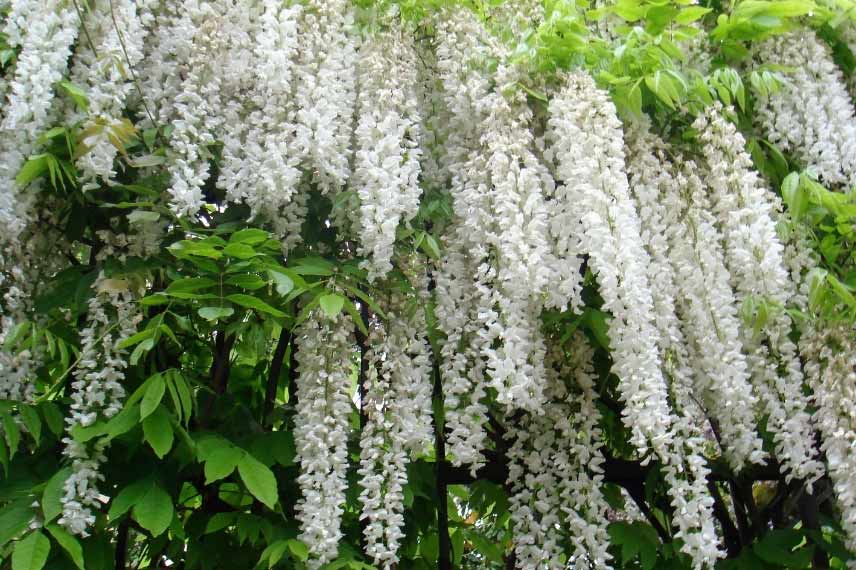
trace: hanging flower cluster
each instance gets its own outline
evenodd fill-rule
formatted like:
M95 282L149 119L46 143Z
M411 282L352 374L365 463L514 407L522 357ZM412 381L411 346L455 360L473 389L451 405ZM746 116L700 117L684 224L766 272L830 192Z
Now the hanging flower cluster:
M404 533L404 501L403 488L407 480L407 466L411 454L426 453L432 442L431 409L431 366L424 319L421 308L411 303L403 295L395 295L385 312L390 318L388 326L378 323L368 339L370 351L367 356L368 372L365 384L365 400L362 404L366 420L361 436L360 475L362 518L369 521L364 530L367 553L380 568L389 569L398 563L398 548Z
M5 30L13 44L21 45L13 75L8 85L3 117L0 123L0 237L4 243L15 239L25 228L30 199L20 195L16 176L35 147L35 142L51 121L55 87L67 71L72 46L78 34L79 22L74 6L62 0L13 0L10 7L10 14Z
M357 59L356 45L351 32L353 25L353 12L348 0L308 0L299 23L300 42L295 73L295 89L296 125L295 151L306 171L312 173L312 179L323 192L337 192L345 185L350 175L351 144L355 98L356 70L353 64Z
M614 372L619 378L619 390L624 404L624 422L632 432L632 443L641 450L667 442L670 437L671 416L656 343L657 336L652 296L646 273L649 261L640 237L640 222L629 192L624 162L623 135L616 111L606 92L599 90L587 74L575 73L568 76L564 88L551 100L547 137L550 144L548 155L554 162L558 181L552 210L563 214L562 227L576 237L561 236L567 243L567 256L585 252L589 254L591 267L597 275L605 310L612 314L609 330Z
M783 66L789 71L783 74L784 85L777 91L766 94L759 93L755 116L759 125L771 141L785 151L790 151L808 167L814 170L822 181L828 185L849 188L856 184L856 117L852 101L839 69L835 66L827 46L810 30L803 29L766 40L755 49L755 57L758 63Z
M819 410L816 414L818 428L823 437L821 446L842 514L842 525L847 537L847 546L852 551L856 551L856 454L852 453L856 445L856 330L845 325L839 325L825 330L807 330L803 335L800 347L801 354L807 361L805 372L809 385L814 393Z
M143 56L143 45L153 18L151 11L154 0L143 2L100 0L89 10L85 21L87 41L79 43L71 72L72 82L85 88L88 104L81 143L84 151L76 162L81 171L81 180L92 182L97 176L110 183L116 174L114 164L121 145L123 127L128 130L123 115L129 96L134 88L133 75ZM78 113L72 111L72 123Z
M537 413L525 413L521 419L508 426L506 436L511 442L508 452L509 466L510 505L514 530L514 541L518 567L559 569L570 568L581 570L611 568L606 527L608 506L601 492L604 459L600 450L603 446L599 412L596 406L596 377L592 366L593 350L578 333L571 342L568 356L555 346L549 354L547 405ZM573 553L568 564L562 561L565 541L570 541Z
M670 168L672 173L668 183L661 186L661 215L665 225L670 246L670 260L676 278L678 309L686 338L697 392L711 415L731 465L738 470L748 463L763 462L762 443L754 428L754 410L758 401L753 393L746 359L742 351L737 303L731 287L718 232L705 195L705 187L697 175L697 164L677 156L672 167L668 162L662 162L664 168Z
M421 121L419 113L417 57L411 36L402 29L393 29L366 40L359 49L359 91L357 101L358 120L354 135L356 143L355 164L351 184L359 199L358 219L355 224L360 241L360 250L368 259L367 266L370 280L386 275L392 268L391 260L399 222L408 222L417 214L422 191L419 185Z
M534 141L527 125L532 114L519 98L505 98L505 86L515 82L514 69L501 67L494 74L495 88L483 70L490 55L502 52L472 15L447 12L438 20L436 58L445 122L440 128L446 139L440 163L448 174L455 219L445 239L450 254L442 261L437 280L440 304L437 311L440 328L446 335L442 353L450 448L453 463L467 465L475 472L480 464L486 409L482 401L489 387L496 390L498 402L510 409L521 408L535 411L543 402L544 375L544 349L538 316L544 304L542 295L554 265L547 239L547 215L544 194L552 188L551 180L533 152Z
M793 476L811 483L823 475L823 467L817 458L808 408L809 403L802 390L803 378L796 345L788 338L794 325L785 310L794 290L784 265L783 247L777 236L773 215L773 206L768 197L772 195L763 185L745 149L745 141L734 125L723 117L719 106L712 106L692 124L705 148L703 175L708 188L711 206L723 238L725 259L738 303L748 310L750 319L742 328L742 339L756 392L768 415L768 430L773 431L777 456L789 481Z
M667 459L664 468L675 513L674 520L679 529L677 534L684 542L683 551L690 555L696 569L711 565L723 554L719 548L712 515L712 499L706 490L708 470L705 462L703 428L700 419L704 417L704 410L699 410L694 395L694 375L683 329L690 323L680 321L678 314L675 283L677 276L673 268L665 214L661 208L661 191L674 183L670 170L664 167L664 144L649 132L647 121L641 121L628 129L626 141L627 166L632 194L640 216L642 240L650 257L648 275L651 285L663 371L668 382L676 416L673 421L676 442L666 451Z
M335 558L342 535L340 528L347 485L345 477L348 463L347 445L350 413L352 408L350 393L353 346L353 321L343 314L332 320L323 312L315 310L295 332L298 368L297 385L297 409L294 434L301 471L298 481L302 494L296 508L301 527L300 539L310 547L310 568L316 569Z
M107 460L104 454L109 442L107 438L97 438L94 442L84 443L75 439L75 429L92 426L98 419L109 419L121 411L125 392L122 382L127 364L122 343L135 333L142 315L138 313L133 294L127 282L109 279L102 276L92 285L97 294L89 301L86 327L81 332L81 351L71 386L71 414L66 419L68 436L63 439L65 456L71 460L71 474L64 484L64 494L61 500L63 510L59 522L72 534L87 536L87 530L96 520L91 510L101 505L98 482L104 478L99 472L99 465Z

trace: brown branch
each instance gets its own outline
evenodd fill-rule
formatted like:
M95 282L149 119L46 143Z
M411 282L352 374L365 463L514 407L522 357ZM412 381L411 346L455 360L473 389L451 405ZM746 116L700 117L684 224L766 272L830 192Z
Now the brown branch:
M125 518L120 524L117 530L115 554L115 570L127 570L127 548L129 533L129 519Z
M261 422L262 427L268 427L269 418L272 412L280 376L284 360L288 346L292 341L293 335L291 331L284 328L281 331L280 336L271 361L266 388L265 398L262 411Z
M723 532L727 554L730 559L739 556L742 547L739 533L735 525L730 516L727 508L716 484L714 481L708 481L707 486L710 494L714 501L713 510L713 514L719 522Z

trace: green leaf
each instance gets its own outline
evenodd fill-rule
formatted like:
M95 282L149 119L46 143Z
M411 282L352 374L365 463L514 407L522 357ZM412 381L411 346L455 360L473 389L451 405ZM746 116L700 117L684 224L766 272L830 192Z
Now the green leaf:
M793 219L797 221L803 218L808 209L809 203L807 194L800 183L800 177L798 173L792 172L786 176L782 182L781 190L783 198Z
M9 446L10 458L14 456L20 442L20 429L10 413L6 413L3 417L3 428L6 433L6 440Z
M89 103L88 98L84 90L78 86L68 81L59 81L59 87L66 92L80 109L87 112Z
M239 259L249 259L255 257L257 254L253 248L245 243L230 243L222 250L225 254L231 257Z
M342 296L334 293L328 293L319 297L319 304L322 310L332 319L336 319L343 309L345 300Z
M139 210L135 210L126 216L130 224L135 224L145 222L155 222L161 217L160 213L151 211Z
M260 299L244 294L231 294L226 297L226 299L243 307L252 309L278 317L282 317L287 316L283 312L273 307Z
M25 186L40 176L48 170L48 154L40 154L29 158L16 176L16 183L21 186Z
M51 521L62 513L62 506L61 499L64 494L64 486L65 482L71 474L71 467L66 467L54 474L48 481L43 492L41 503L43 515L46 522Z
M294 286L294 282L289 276L274 270L270 270L268 273L274 282L276 291L280 295L285 296L293 290Z
M680 11L675 18L676 23L684 25L689 24L699 19L712 11L712 9L698 6L691 6L680 10Z
M269 545L263 551L259 561L259 565L266 561L268 569L273 568L283 557L288 546L288 540L279 540Z
M45 422L52 433L58 437L62 435L64 430L64 422L62 414L56 404L49 401L41 404L40 408Z
M61 546L68 556L80 570L85 570L83 549L80 543L76 538L61 527L55 524L50 524L45 527L47 531L51 534L58 544Z
M250 493L269 508L273 509L278 499L277 482L271 470L248 453L243 457L238 464L238 469L240 476Z
M234 314L234 309L231 307L203 307L198 310L198 314L203 318L210 321L215 322L220 319L227 318Z
M147 381L148 386L143 396L140 408L140 419L144 420L159 406L164 394L165 388L165 383L163 377L159 372L151 377Z
M205 462L204 471L206 485L224 478L231 474L241 461L246 453L245 451L230 444L218 448L212 451Z
M47 562L51 547L49 539L39 531L34 531L22 540L16 543L12 556L12 570L41 570Z
M24 499L14 501L4 506L0 511L0 548L27 529L30 522L33 518L34 512L30 505L30 500Z
M146 493L152 482L148 480L144 479L135 482L124 488L111 502L107 517L112 521L114 521L132 508Z
M288 549L293 556L297 559L303 562L307 561L309 556L309 552L308 548L302 541L294 539L289 539L287 542Z
M168 413L163 406L159 406L153 413L143 420L143 430L145 438L152 448L157 456L162 459L168 453L172 447L174 439L174 432L169 417Z
M34 407L27 405L21 405L19 409L23 422L36 444L40 440L41 434L41 420L38 413Z
M183 278L175 280L167 287L166 291L170 293L177 292L182 292L186 293L208 288L215 286L218 283L212 279L203 277L197 277L193 278Z
M132 508L132 516L140 525L154 536L159 536L168 528L174 513L172 501L168 493L154 481L149 481L144 493Z
M260 244L266 241L269 237L269 233L261 229L249 228L234 233L230 236L229 241L231 243L239 243L246 244L251 246Z
M256 290L265 286L266 282L257 275L253 274L239 274L231 277L226 280L227 284L232 285L249 290Z

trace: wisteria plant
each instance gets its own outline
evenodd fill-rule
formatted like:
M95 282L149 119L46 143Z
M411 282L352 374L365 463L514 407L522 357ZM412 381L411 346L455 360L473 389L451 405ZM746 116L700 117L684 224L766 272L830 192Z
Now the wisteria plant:
M714 570L856 569L856 1L846 0L0 0L0 570L262 569L327 570Z

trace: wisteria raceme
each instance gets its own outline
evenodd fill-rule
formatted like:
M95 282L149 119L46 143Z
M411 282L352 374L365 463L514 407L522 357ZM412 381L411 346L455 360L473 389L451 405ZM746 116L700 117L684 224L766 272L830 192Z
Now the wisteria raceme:
M479 297L477 314L485 335L482 347L490 386L497 390L499 402L511 408L536 409L541 401L544 381L543 350L537 317L543 304L541 293L549 278L550 253L546 238L545 185L552 185L531 149L533 141L527 127L530 111L503 96L504 87L514 82L514 69L502 67L493 76L499 87L494 91L483 69L491 53L501 49L488 38L484 29L471 15L445 13L438 22L437 67L443 86L443 99L450 116L443 166L448 169L452 182L450 188L455 212L471 265L475 270L475 288Z
M300 466L300 474L297 481L302 494L296 506L296 517L300 524L300 539L310 547L309 568L316 569L337 557L339 541L342 537L341 520L346 498L348 457L348 419L352 406L350 394L353 347L353 323L349 317L341 314L332 319L317 309L296 330L298 373L296 381L298 402L296 411L294 435Z
M35 146L35 142L41 133L50 123L56 83L62 79L67 69L71 48L78 34L79 20L73 6L62 0L14 0L10 12L14 17L8 28L16 28L11 34L21 46L12 78L7 89L8 95L3 108L4 113L0 127L0 239L5 242L15 239L25 227L30 199L21 196L16 177Z
M672 176L661 187L660 204L669 242L669 256L676 279L679 318L688 346L696 390L721 436L723 451L734 468L739 471L748 463L759 463L765 458L761 440L755 430L755 409L758 401L753 393L746 359L742 352L737 302L732 291L721 245L721 238L709 209L703 184L696 174L698 168L695 163L678 156L672 166L663 160L663 166L671 170Z
M459 228L453 228L444 245L445 254L434 274L437 301L435 311L439 330L446 334L441 343L439 367L444 389L445 424L448 431L447 440L447 450L454 465L468 465L473 473L486 461L481 451L486 448L486 425L488 408L482 400L486 395L484 383L485 366L482 356L483 336L479 334L477 296L474 285L474 271L465 251L466 246Z
M175 36L176 69L185 77L173 103L174 127L170 141L174 153L170 161L172 209L179 215L194 215L204 204L202 188L209 175L210 144L224 139L227 168L221 186L230 187L229 176L232 172L231 151L247 126L244 115L256 82L256 37L263 7L253 0L201 2L197 0L184 0L181 11L173 25L172 32Z
M392 268L391 261L398 223L407 223L417 214L422 193L419 184L421 151L419 145L421 137L421 119L419 113L417 55L408 31L397 26L364 41L359 50L356 141L354 168L351 184L360 199L356 226L360 240L360 251L369 258L366 263L370 280L385 276Z
M134 296L127 281L106 278L101 275L94 285L95 295L89 302L86 327L81 332L81 350L71 387L71 413L66 419L68 436L63 439L65 456L71 460L71 474L64 484L64 494L61 500L63 511L59 522L72 534L86 536L89 528L95 520L91 510L101 504L98 481L103 479L98 466L105 461L104 451L109 444L107 439L88 444L75 440L73 433L74 428L91 426L99 419L108 419L116 415L122 408L125 392L122 382L127 364L122 343L136 332L137 325L142 318L134 302Z
M710 204L723 238L725 258L738 303L749 309L751 322L744 323L742 338L756 391L768 415L768 428L774 435L777 456L788 480L795 477L810 484L822 476L823 467L814 448L808 400L803 394L803 377L796 346L788 337L794 325L785 309L795 291L784 264L783 247L778 238L773 217L773 205L767 196L771 194L763 185L745 148L745 141L734 125L725 119L719 105L710 108L693 123L704 146L703 176L709 191Z
M177 61L176 71L182 70L184 79L175 96L173 105L175 120L170 142L174 155L170 165L171 183L171 208L179 215L193 215L203 206L202 186L210 175L206 146L215 142L215 134L221 123L223 70L214 62L219 62L221 54L227 51L227 35L224 31L226 8L224 0L204 4L196 0L183 0L181 8L172 29L174 37Z
M590 76L580 72L568 75L562 90L551 99L547 137L549 144L548 155L554 162L558 181L554 201L574 212L573 225L579 236L581 250L589 253L591 266L597 276L605 309L612 314L609 331L615 373L619 379L619 391L624 402L623 420L632 433L632 444L642 450L670 439L671 413L667 399L667 387L660 368L653 302L646 271L649 260L642 243L638 216L630 196L624 163L623 136L616 112L606 93L598 90Z
M156 4L156 0L147 0L143 2L100 0L90 9L87 23L88 37L96 41L98 45L89 45L87 41L79 45L71 75L75 83L85 86L88 104L81 142L86 150L77 160L83 182L91 181L98 176L109 183L115 175L114 161L120 149L111 139L125 142L128 138L128 127L123 119L123 113L129 96L134 88L135 69L143 56L143 46L149 27L154 17L150 9ZM124 136L120 135L124 126Z
M298 25L302 8L299 4L289 6L275 0L264 0L261 4L258 25L247 24L247 36L242 38L247 54L236 60L248 62L241 81L246 97L230 103L226 111L227 128L224 137L223 161L217 183L231 201L247 203L251 210L251 215L269 221L283 240L283 247L287 251L299 242L299 226L303 220L303 198L299 197L301 172L297 167L300 159L294 148L295 123L292 99L294 68L299 44Z
M390 568L399 562L398 549L404 534L404 500L403 487L407 479L407 466L411 452L423 452L431 445L433 434L430 421L431 373L424 319L420 307L410 316L406 298L396 295L385 312L392 317L388 325L377 324L367 340L371 350L367 357L366 399L362 404L367 419L361 436L360 477L362 511L361 519L368 519L363 532L367 543L366 551L381 568Z
M510 439L508 483L511 487L510 507L513 526L517 568L525 569L534 568L589 570L611 568L606 527L608 506L601 492L603 475L602 434L599 426L600 414L596 406L595 375L592 365L593 351L578 333L570 343L570 355L566 356L556 345L548 354L548 401L543 410L535 414L525 414L518 424L508 425L506 437ZM563 545L566 541L572 545L572 554L567 563L563 559Z
M778 90L768 94L758 94L755 115L756 121L772 143L792 153L808 167L814 170L822 181L828 185L848 189L856 183L856 119L852 100L847 90L840 71L832 60L829 50L810 29L802 29L786 34L772 37L757 46L754 54L758 63L783 66L790 71L783 73L783 86Z
M823 437L821 446L842 516L842 525L847 538L846 542L850 551L856 551L856 454L852 453L856 445L856 330L850 325L840 324L831 326L824 330L805 330L800 343L801 355L806 359L805 374L819 408L815 416L818 428ZM853 568L852 562L847 568Z
M309 0L304 7L299 24L300 42L294 79L295 83L294 102L296 109L296 127L295 150L312 179L323 192L336 192L344 186L351 174L349 163L351 156L356 75L356 43L353 37L353 13L348 0Z
M659 139L650 133L647 120L629 127L626 135L627 165L631 191L639 212L643 241L650 258L648 270L659 337L660 355L676 413L673 422L675 437L671 445L663 450L665 478L671 483L668 490L675 511L673 519L683 543L682 550L690 556L695 568L709 567L725 553L719 550L712 510L713 503L706 486L709 470L706 465L701 417L693 394L694 380L689 353L677 314L675 276L669 257L668 229L660 209L660 187L672 184L671 173L663 167L665 146Z

